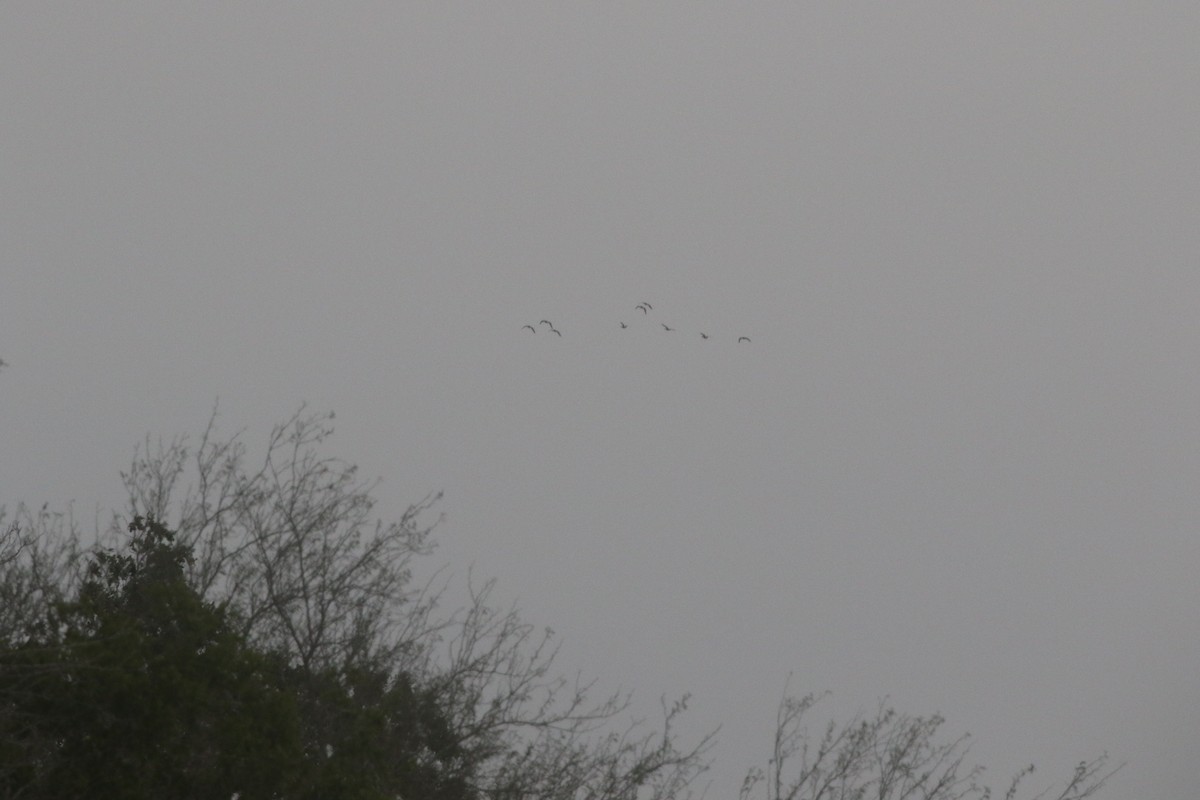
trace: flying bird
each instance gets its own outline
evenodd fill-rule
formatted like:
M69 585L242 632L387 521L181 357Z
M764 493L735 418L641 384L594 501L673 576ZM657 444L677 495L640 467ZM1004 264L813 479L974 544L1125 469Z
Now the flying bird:
M743 341L747 342L751 342L750 338L745 336L742 336L737 339L738 343L739 343Z
M561 332L551 326L550 331L556 334L561 337L562 336Z
M701 332L700 334L703 340L704 339L706 340L710 337L705 333Z
M552 329L553 329L553 325L552 324L549 320L544 319L539 322L539 324L545 324L551 328Z
M624 329L628 327L626 323L622 321L621 323L620 321L620 326L623 330Z
M647 306L644 304L640 304L634 307L643 311L643 314L648 314Z
M653 306L647 302L643 301L642 305L645 305L648 309L653 310Z
M532 332L536 333L536 329L531 325L527 324L523 326L523 329L528 329Z
M662 323L662 327L667 331L675 331L676 329L669 327L664 323Z

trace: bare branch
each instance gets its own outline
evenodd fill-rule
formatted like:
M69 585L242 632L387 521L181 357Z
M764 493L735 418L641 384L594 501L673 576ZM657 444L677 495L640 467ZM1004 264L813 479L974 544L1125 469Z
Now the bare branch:
M798 698L789 695L786 688L778 708L773 753L766 770L757 767L747 772L738 797L750 800L761 785L767 800L989 800L993 791L981 783L983 767L965 765L970 743L967 734L943 743L936 737L944 721L940 715L916 717L898 713L882 702L872 716L857 715L845 724L828 723L819 739L809 733L804 719L819 698L811 694ZM1082 800L1095 794L1116 770L1105 772L1106 756L1079 765L1064 790L1052 800ZM1034 770L1032 766L1018 773L1009 787L1004 800L1016 800L1019 782ZM1048 800L1048 790L1032 800Z

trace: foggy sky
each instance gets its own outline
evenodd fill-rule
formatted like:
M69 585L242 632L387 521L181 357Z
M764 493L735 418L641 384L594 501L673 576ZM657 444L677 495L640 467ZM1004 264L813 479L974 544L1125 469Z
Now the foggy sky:
M0 359L0 503L73 504L82 519L122 504L118 475L142 436L198 432L219 397L222 429L256 445L302 401L338 413L333 452L381 478L385 512L444 489L437 562L499 579L501 594L566 639L563 664L632 690L651 713L660 695L692 691L695 733L723 724L710 798L733 795L746 767L767 760L775 706L789 672L793 691L833 690L826 714L870 708L883 696L908 713L942 712L951 735L970 730L996 784L1033 759L1039 788L1104 750L1127 765L1102 796L1174 800L1194 795L1200 698L1196 568L1200 561L1200 225L1200 8L1193 3L399 3L38 3L0 4ZM520 329L549 317L563 337Z

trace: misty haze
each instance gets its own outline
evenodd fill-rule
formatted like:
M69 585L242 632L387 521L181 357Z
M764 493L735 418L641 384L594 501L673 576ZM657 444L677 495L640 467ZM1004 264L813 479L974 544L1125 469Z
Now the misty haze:
M668 3L647 4L136 3L5 3L0 17L0 797L172 794L311 797L576 798L785 798L831 720L866 752L840 786L949 800L1003 795L1022 776L1015 798L1193 798L1200 712L1200 415L1200 103L1200 7L1194 4ZM962 759L954 783L934 792L910 776ZM816 777L794 799L816 800Z

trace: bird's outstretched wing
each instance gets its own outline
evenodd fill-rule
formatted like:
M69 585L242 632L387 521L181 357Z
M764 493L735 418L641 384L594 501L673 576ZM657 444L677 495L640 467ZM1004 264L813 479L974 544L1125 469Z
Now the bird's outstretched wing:
M548 320L544 319L540 320L539 324L544 324L550 327L550 328L554 328L553 327L552 323Z
M536 333L536 329L531 325L527 324L523 326L523 329L528 329L532 332Z
M635 307L635 308L643 311L643 314L648 314L648 312L647 308L644 304L640 304L636 306Z
M624 329L628 327L627 324L622 321L621 323L620 321L620 326L623 330Z
M750 338L745 336L742 336L737 339L738 343L739 343L743 341L747 342L751 342Z
M664 323L662 323L662 327L667 331L675 331L675 329L668 326Z
M552 327L551 326L550 331L556 334L561 337L562 336L561 332L556 329Z

